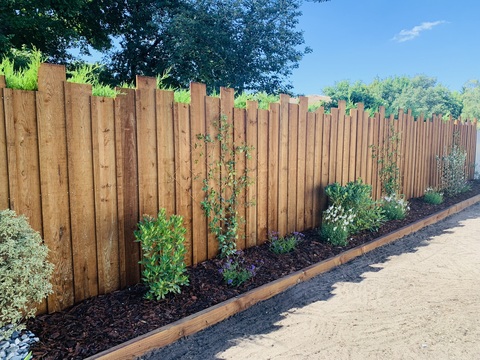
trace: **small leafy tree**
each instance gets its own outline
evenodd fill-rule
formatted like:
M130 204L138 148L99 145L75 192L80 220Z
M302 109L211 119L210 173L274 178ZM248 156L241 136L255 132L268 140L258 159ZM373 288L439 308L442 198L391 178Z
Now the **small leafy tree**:
M207 176L203 181L203 190L206 196L201 205L206 216L209 220L209 230L217 237L221 257L226 258L236 254L236 241L238 237L238 227L240 222L245 221L238 213L239 207L249 205L239 201L240 194L253 182L248 175L248 168L241 173L236 168L236 163L241 156L250 159L250 154L253 148L244 144L236 144L232 137L232 125L227 120L226 116L222 115L218 120L214 121L213 125L216 130L216 135L206 134L197 134L197 139L202 142L194 145L198 149L207 149L209 154L202 151L200 155L207 157ZM220 149L218 157L214 157L210 149L216 149L218 145Z
M440 190L449 196L453 196L467 191L471 188L467 181L466 174L466 165L467 151L460 146L460 135L457 130L454 134L453 143L447 155L439 157L439 156L436 157L437 163L437 170L440 175Z
M165 209L161 209L156 219L149 216L144 216L143 220L138 224L138 228L134 233L138 243L140 241L143 257L140 263L145 267L142 273L144 282L148 285L149 289L145 297L150 300L154 299L158 300L162 299L169 293L180 293L180 287L189 284L184 257L186 250L184 245L186 229L183 226L183 220L181 216L177 215L173 215L167 220Z
M47 261L48 247L43 244L40 234L32 229L24 216L17 216L13 210L7 210L0 211L0 339L9 337L13 331L20 330L25 327L21 322L25 319L34 316L36 311L35 304L41 302L48 294L52 293L52 287L50 281L54 266ZM14 325L7 329L6 325Z

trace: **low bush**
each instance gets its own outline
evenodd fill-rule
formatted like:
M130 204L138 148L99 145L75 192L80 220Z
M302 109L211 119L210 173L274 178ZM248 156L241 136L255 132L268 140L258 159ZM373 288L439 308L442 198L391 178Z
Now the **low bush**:
M425 191L423 199L426 203L437 205L442 203L443 201L443 193L437 191L432 188L427 188Z
M248 267L244 264L244 260L241 251L237 251L235 255L226 259L222 267L219 271L222 275L225 282L228 286L236 287L242 284L252 277L256 275L256 268L253 264Z
M354 182L349 182L346 186L342 186L338 183L331 184L326 187L325 191L330 203L334 205L340 206L344 209L351 209L355 216L348 230L350 234L356 233L365 230L375 231L386 221L381 208L378 203L373 200L371 196L372 186L363 183L361 179L359 179Z
M385 196L382 200L382 209L383 207L385 217L389 220L401 220L405 218L410 208L409 209L408 201L405 200L403 196L392 195L390 196Z
M168 293L181 293L180 287L189 284L189 280L186 274L186 265L184 259L186 251L184 244L186 230L183 226L183 220L181 216L173 215L167 220L165 209L161 209L156 219L149 216L144 216L143 220L138 224L138 228L135 232L136 241L141 243L142 255L142 260L139 262L145 267L142 273L144 282L148 285L149 289L145 296L149 300L158 300L163 299Z
M300 239L304 237L304 235L298 232L295 232L289 235L283 237L279 236L279 234L275 232L270 232L268 237L270 242L270 249L273 253L278 254L284 254L293 251L296 247Z
M25 327L22 323L24 319L34 316L36 311L35 305L43 300L48 294L52 293L52 287L50 281L54 266L47 260L48 248L43 244L40 234L32 229L24 216L17 216L15 212L7 209L0 212L0 334L0 339L9 337L13 331L20 330ZM12 325L7 328L6 325Z
M349 233L346 226L341 225L333 223L325 222L322 226L319 232L320 237L325 241L330 243L335 246L346 246L348 243L348 239Z

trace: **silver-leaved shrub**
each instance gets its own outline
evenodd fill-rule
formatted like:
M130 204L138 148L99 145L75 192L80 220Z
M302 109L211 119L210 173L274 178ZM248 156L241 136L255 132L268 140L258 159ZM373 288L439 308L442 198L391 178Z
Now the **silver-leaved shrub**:
M0 211L0 339L9 337L13 331L24 329L23 320L34 316L36 311L36 304L42 301L48 294L52 293L52 287L50 281L54 266L47 261L48 247L43 244L40 234L32 229L24 216L17 216L13 210L7 210Z

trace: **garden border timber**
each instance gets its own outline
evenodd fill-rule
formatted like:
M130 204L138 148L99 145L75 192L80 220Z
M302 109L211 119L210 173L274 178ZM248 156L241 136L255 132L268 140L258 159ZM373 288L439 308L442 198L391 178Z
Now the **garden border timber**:
M348 262L377 248L392 242L442 220L451 215L480 202L480 194L465 200L442 211L403 227L396 231L344 252L332 258L320 262L264 285L199 312L135 338L87 358L87 360L99 359L104 360L114 360L133 359L155 349L169 345L183 337L191 335L222 321L260 302L268 299L290 288L297 284L308 280L316 276Z

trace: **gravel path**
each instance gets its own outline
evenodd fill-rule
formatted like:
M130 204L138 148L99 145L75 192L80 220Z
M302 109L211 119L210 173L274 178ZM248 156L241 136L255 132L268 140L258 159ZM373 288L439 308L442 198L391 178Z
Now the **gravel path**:
M215 326L142 357L142 359L335 359L447 359L480 360L480 203L462 212L384 247L378 249L257 305Z

